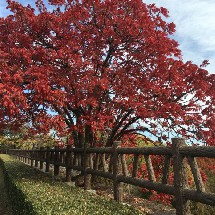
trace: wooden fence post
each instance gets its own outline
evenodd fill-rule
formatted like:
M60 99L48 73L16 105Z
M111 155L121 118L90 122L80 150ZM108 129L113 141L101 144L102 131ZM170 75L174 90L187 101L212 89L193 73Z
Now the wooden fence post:
M117 148L119 148L121 143L121 141L114 141L113 144L113 150L114 148L113 157L113 186L114 196L114 200L119 201L117 202L121 202L122 200L123 191L122 189L122 185L117 179L119 163Z
M150 156L151 155L144 155L144 158L145 160L148 173L149 181L154 182L156 181L156 179L152 163Z
M59 161L60 163L64 163L64 152L60 152L59 155Z
M21 154L19 150L18 155L18 157L21 162Z
M138 155L136 154L134 154L133 168L132 172L132 176L134 179L137 175L138 163Z
M127 166L125 154L122 154L121 156L122 170L124 176L128 176L128 167Z
M71 154L72 145L67 145L66 156L66 180L65 178L66 182L71 182L72 172L71 166L72 152Z
M40 147L39 155L40 163L40 169L42 170L43 169L43 165L44 153L43 151L44 147Z
M204 184L202 180L202 179L198 166L198 164L195 157L188 156L188 159L191 169L194 179L197 191L200 192L205 192L205 189Z
M22 154L20 149L20 156L19 154L20 158L20 161L22 161Z
M171 156L170 155L166 155L165 157L163 171L162 184L167 184L168 182L169 174L170 170L169 172L170 166L170 160Z
M23 152L21 150L21 161L24 162Z
M35 152L35 167L38 167L38 159L39 155L38 157L39 154L37 149Z
M33 168L34 160L34 151L32 149L30 152L30 158L31 162L30 160L30 164Z
M104 173L105 172L108 172L108 168L105 157L105 153L101 154L101 160L103 168Z
M59 174L59 165L57 164L59 161L59 151L56 151L60 148L57 146L55 146L55 151L56 149L54 156L54 176L60 175Z
M188 187L187 170L187 163L183 156L179 153L179 148L182 146L186 145L184 140L180 138L174 138L172 139L173 159L173 165L174 179L175 197L175 201L176 215L186 215L190 214L190 210L189 203L184 197L183 194L183 190Z
M91 174L87 174L86 170L90 167L90 157L88 153L87 154L87 149L89 146L88 142L87 144L86 142L84 145L84 153L83 157L84 161L84 189L86 190L90 190L91 188Z
M49 172L50 168L50 150L49 152L50 148L51 147L46 147L46 151L47 150L45 155L46 161L46 167L45 172Z
M31 160L30 159L30 149L28 149L27 154L28 157L27 162L29 166Z
M28 164L27 163L27 151L25 149L24 154L24 163Z

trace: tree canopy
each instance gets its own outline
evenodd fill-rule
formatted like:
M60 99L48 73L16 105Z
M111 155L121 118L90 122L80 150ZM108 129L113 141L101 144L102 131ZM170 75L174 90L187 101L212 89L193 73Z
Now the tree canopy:
M175 31L175 23L168 23L168 10L162 7L158 7L154 4L147 4L140 0L51 0L47 1L37 0L35 5L25 6L15 1L8 0L8 9L13 13L9 16L0 18L0 96L1 100L0 111L0 126L2 130L9 123L17 129L22 123L30 122L33 128L39 132L45 133L53 129L61 135L71 134L72 141L79 147L85 142L89 143L93 146L100 144L110 146L114 140L118 140L130 134L138 133L143 134L150 133L165 140L167 133L171 132L193 140L203 141L208 145L215 145L215 74L209 74L205 68L208 62L204 61L200 66L194 64L190 61L184 63L178 42L171 38Z

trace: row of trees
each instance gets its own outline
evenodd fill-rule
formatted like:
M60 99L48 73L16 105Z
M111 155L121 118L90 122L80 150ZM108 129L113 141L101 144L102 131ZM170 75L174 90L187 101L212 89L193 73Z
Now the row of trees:
M184 62L178 44L172 37L175 30L175 25L166 21L168 17L168 11L164 7L159 8L154 4L147 4L140 0L50 0L46 1L37 0L35 5L29 5L25 6L13 0L7 0L8 5L11 15L0 18L0 96L1 100L0 109L0 127L2 131L10 124L11 129L17 129L26 123L30 123L32 131L47 133L53 128L59 135L65 136L70 135L70 141L80 148L84 143L88 143L93 147L97 145L111 146L113 141L122 139L131 134L139 134L144 135L148 133L166 141L166 134L170 132L194 140L202 141L208 145L215 145L215 74L209 74L204 67L209 63L205 60L200 67L190 62Z
M56 138L54 134L45 134L47 135L41 134L39 134L35 135L28 132L32 130L28 128L30 127L25 125L24 124L17 132L13 130L9 127L5 129L4 130L0 135L0 151L4 152L9 149L15 149L13 148L20 149L38 149L41 147L54 147L57 143L59 146L59 144L63 142L63 141L58 138Z

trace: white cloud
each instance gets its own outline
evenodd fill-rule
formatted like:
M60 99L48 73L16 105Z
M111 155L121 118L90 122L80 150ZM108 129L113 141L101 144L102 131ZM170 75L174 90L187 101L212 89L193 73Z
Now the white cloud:
M166 7L169 11L170 16L169 20L173 21L176 25L175 40L179 41L183 56L184 60L191 60L197 64L201 64L202 60L209 59L210 64L207 68L210 73L215 73L215 0L152 0L148 0L144 2L151 3L155 3L159 6Z

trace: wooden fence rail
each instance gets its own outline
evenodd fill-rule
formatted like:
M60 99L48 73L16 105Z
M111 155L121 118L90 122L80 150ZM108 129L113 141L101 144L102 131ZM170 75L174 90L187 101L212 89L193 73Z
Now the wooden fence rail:
M184 140L179 138L172 138L172 147L149 147L127 148L120 148L120 142L114 142L113 147L103 148L73 148L70 146L64 149L57 148L53 149L47 148L42 148L38 150L9 150L8 153L15 156L19 159L43 170L43 165L46 164L46 172L50 172L50 164L54 164L54 176L58 175L60 166L66 168L66 176L65 180L68 182L71 181L73 170L79 170L84 177L84 185L85 189L90 189L90 185L89 181L92 174L113 180L114 199L118 201L122 201L122 188L121 184L124 183L133 185L163 193L174 195L175 199L176 215L185 215L190 214L188 200L196 201L208 205L215 206L215 194L213 193L205 192L204 184L203 183L196 159L196 157L202 157L215 158L215 147L193 146L186 146ZM152 155L164 156L163 169L163 174L160 180L155 177L154 169L151 158ZM138 166L140 163L140 159L144 159L146 164L148 179L140 178L137 177ZM195 188L189 188L187 170L189 167L194 178ZM168 184L171 162L173 167L174 180L173 184ZM132 167L130 175L126 165L125 156L130 156L130 160Z

